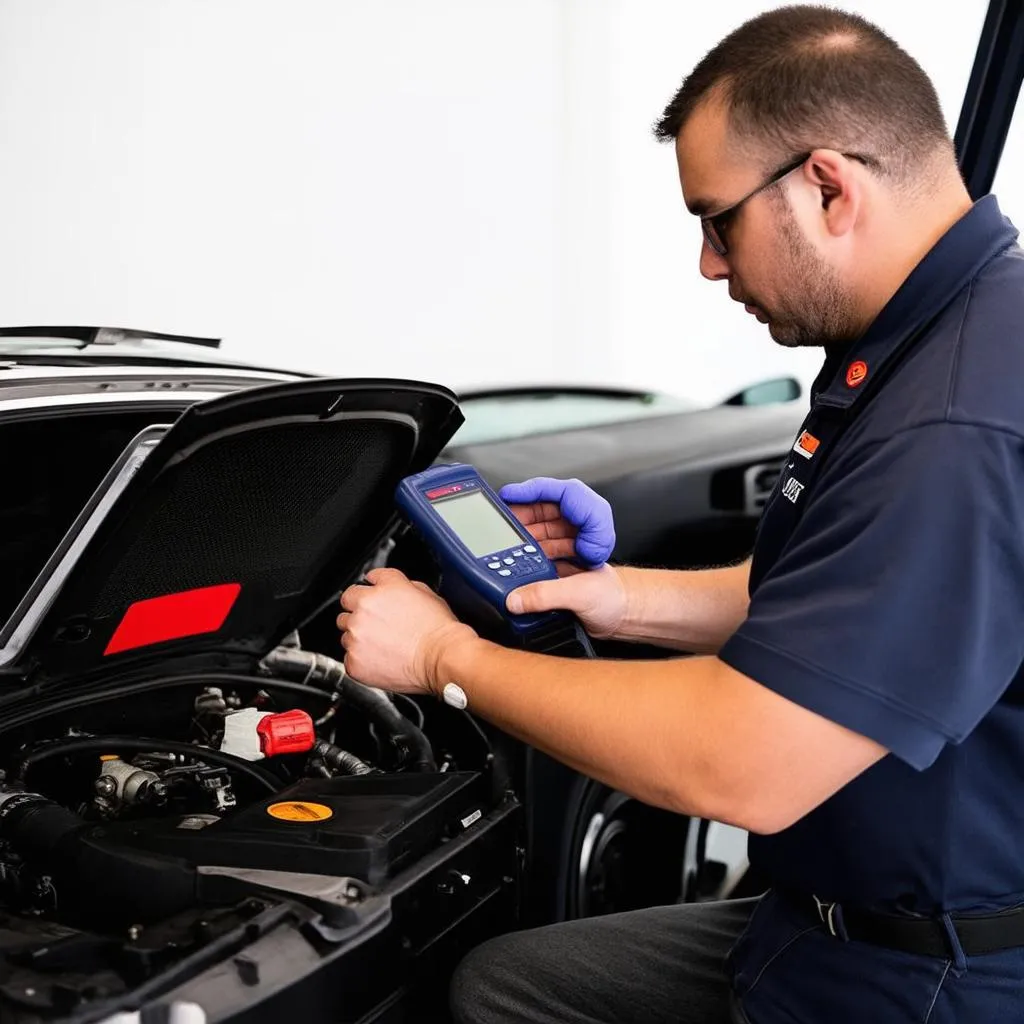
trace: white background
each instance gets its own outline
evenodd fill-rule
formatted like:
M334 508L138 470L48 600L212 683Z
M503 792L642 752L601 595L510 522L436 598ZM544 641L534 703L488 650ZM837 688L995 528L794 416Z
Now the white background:
M450 385L556 380L637 385L713 401L767 374L812 376L819 356L778 349L760 326L697 273L699 227L682 209L671 149L654 142L649 128L693 64L728 30L771 4L740 0L709 5L671 0L16 0L0 0L0 323L97 323L222 337L228 356L343 375L395 375ZM936 82L951 129L955 125L986 6L984 0L963 0L937 17L904 0L864 0L845 5L875 20L918 58ZM1024 160L1011 143L1007 160Z

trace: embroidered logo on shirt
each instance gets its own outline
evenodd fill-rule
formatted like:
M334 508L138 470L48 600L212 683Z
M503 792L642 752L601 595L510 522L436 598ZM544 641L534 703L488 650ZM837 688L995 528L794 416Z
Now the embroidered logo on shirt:
M782 490L783 496L796 505L796 503L805 485L801 483L792 476L786 480Z
M811 459L814 454L820 445L820 440L805 430L801 434L793 446L793 451L800 455L806 459Z
M850 364L847 370L846 378L846 382L849 387L854 388L860 385L868 375L868 367L866 363L858 360Z

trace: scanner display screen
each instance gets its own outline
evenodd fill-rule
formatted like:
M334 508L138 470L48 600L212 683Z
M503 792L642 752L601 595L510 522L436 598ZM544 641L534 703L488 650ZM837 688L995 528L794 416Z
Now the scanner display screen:
M433 507L476 558L495 553L524 543L523 537L511 526L500 512L482 492L474 491L457 497L446 498L433 503Z

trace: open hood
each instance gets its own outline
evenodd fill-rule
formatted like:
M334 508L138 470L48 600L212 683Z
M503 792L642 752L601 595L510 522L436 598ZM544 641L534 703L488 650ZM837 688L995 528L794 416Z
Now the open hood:
M173 425L156 425L142 432L114 465L8 622L0 628L0 671L34 682L74 681L134 673L158 662L162 673L185 667L250 665L322 607L357 574L395 520L393 495L400 478L428 467L463 421L455 395L440 386L405 381L318 379L251 389L190 407Z

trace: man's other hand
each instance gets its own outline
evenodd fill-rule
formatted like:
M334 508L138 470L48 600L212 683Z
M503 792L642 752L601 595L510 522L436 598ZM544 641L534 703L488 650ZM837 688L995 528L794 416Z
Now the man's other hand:
M577 479L564 480L547 477L537 477L501 488L499 495L538 542L545 553L555 564L560 576L605 564L614 549L615 535L612 509L607 500Z

